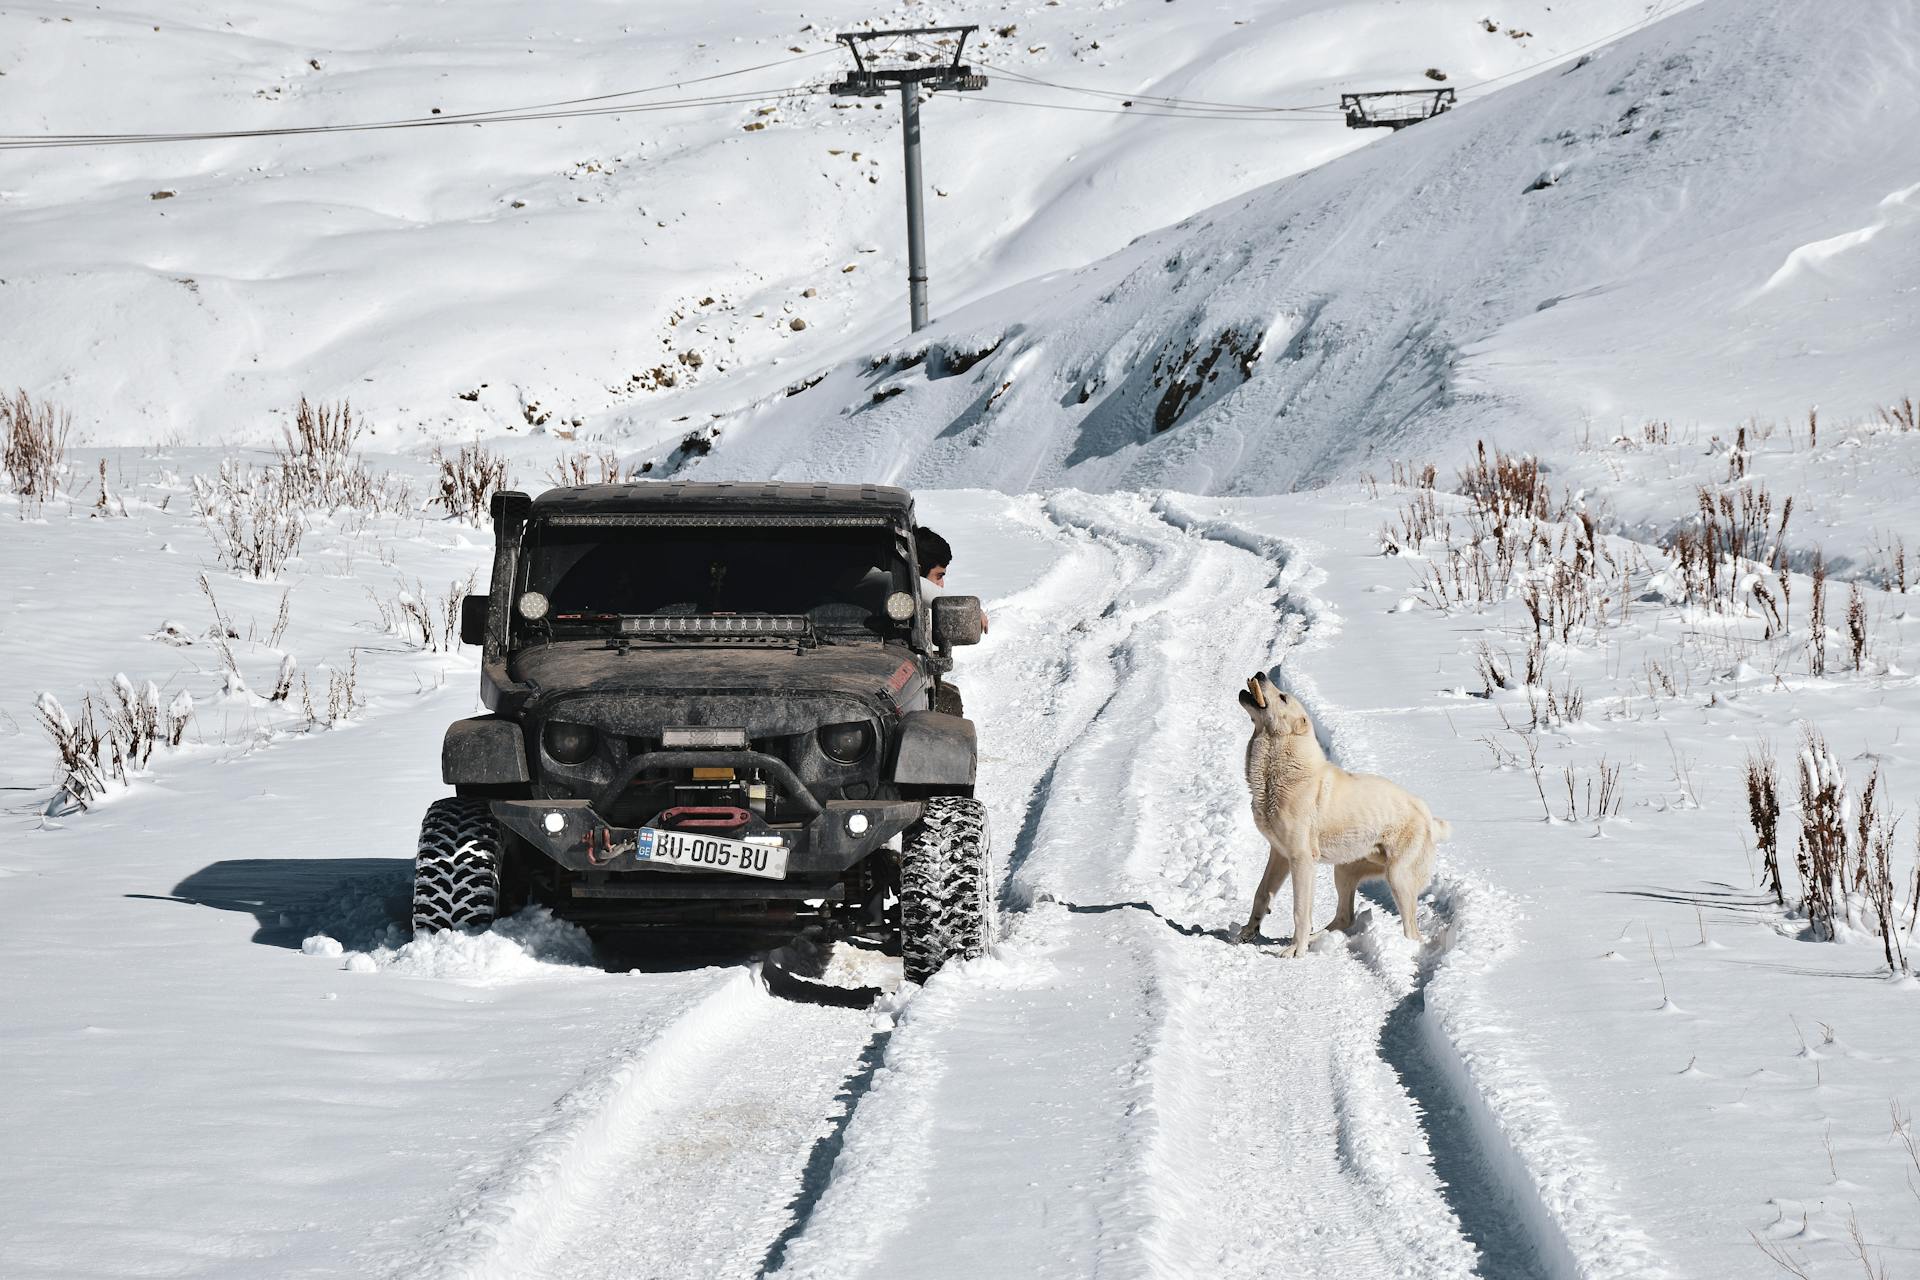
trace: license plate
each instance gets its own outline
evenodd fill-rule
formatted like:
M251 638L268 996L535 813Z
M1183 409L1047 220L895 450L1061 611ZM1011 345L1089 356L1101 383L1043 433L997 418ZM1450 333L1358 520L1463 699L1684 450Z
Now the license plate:
M714 871L772 879L785 879L788 851L783 844L736 840L681 831L643 827L636 830L635 859L639 861L697 870Z

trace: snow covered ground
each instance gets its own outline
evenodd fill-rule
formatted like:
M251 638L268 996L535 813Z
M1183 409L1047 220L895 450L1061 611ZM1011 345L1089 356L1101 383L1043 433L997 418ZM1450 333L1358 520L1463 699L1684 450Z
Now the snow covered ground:
M1378 1L828 6L771 17L730 4L422 10L334 3L243 14L154 0L136 13L29 4L0 14L0 99L14 132L271 126L458 112L662 86L655 99L749 91L687 113L111 149L0 151L0 376L77 413L63 493L37 510L1 494L0 809L0 1275L1715 1276L1905 1274L1916 1267L1916 755L1908 743L1920 557L1912 318L1917 28L1901 0L1469 5ZM474 708L474 657L445 638L445 603L487 560L491 534L432 507L427 441L487 435L532 490L583 446L665 469L676 441L718 428L684 475L904 480L958 551L952 584L987 597L994 629L961 663L1002 869L996 946L917 989L862 953L778 957L880 998L859 1008L780 997L740 947L645 948L530 912L480 934L413 937L404 926L409 860L446 723ZM1384 893L1300 961L1234 937L1264 859L1245 807L1237 688L1259 669L1307 701L1335 758L1417 789L1454 828L1410 945ZM825 78L831 31L866 21L981 21L993 91L927 107L936 328L902 343L895 113L753 94ZM354 399L385 499L307 511L292 559L260 581L221 563L204 513L241 508L299 394ZM1830 928L1810 915L1796 858L1806 733L1843 778L1850 850L1892 827L1883 940L1862 864L1848 862ZM1453 115L1371 145L1319 117L1167 119L1146 102L1325 103L1343 90L1417 81L1432 64L1468 99ZM76 812L38 719L116 707L125 697L183 731ZM1772 894L1749 820L1748 760L1777 757L1783 902ZM1487 493L1459 475L1479 440L1539 453L1541 494ZM1875 771L1879 827L1858 819Z
M1817 723L1858 785L1877 763L1896 809L1920 779L1900 730L1913 698L1903 597L1874 591L1868 669L1807 675L1804 577L1791 641L1761 643L1753 618L1652 601L1661 553L1613 544L1629 575L1627 616L1550 647L1540 684L1479 695L1482 640L1518 671L1530 625L1517 601L1443 613L1418 602L1416 576L1441 553L1382 555L1378 531L1415 494L1389 485L1253 501L1138 495L926 493L923 512L961 547L960 581L988 595L995 628L961 670L984 739L983 782L1003 860L1003 934L992 955L899 991L897 969L829 965L827 981L888 990L873 1009L823 1007L768 995L746 954L636 954L535 914L477 936L405 936L407 858L445 722L472 707L473 664L380 631L374 593L413 562L476 564L477 531L415 519L317 531L272 587L210 573L233 630L262 635L291 584L286 635L235 646L249 684L268 686L285 650L309 671L355 650L365 705L336 727L299 727L258 694L221 695L194 517L161 498L190 459L121 458L126 517L53 509L8 536L48 565L0 637L14 683L0 964L10 980L3 1115L15 1156L0 1174L8 1274L880 1275L1291 1274L1714 1276L1766 1273L1755 1237L1821 1274L1853 1268L1849 1227L1895 1272L1916 1247L1905 1133L1920 1016L1913 979L1888 977L1877 938L1817 942L1759 884L1739 774L1748 748L1772 737L1792 788L1795 721ZM1232 941L1263 861L1238 775L1245 720L1232 698L1248 671L1273 668L1314 710L1340 760L1414 785L1455 825L1413 948L1377 894L1351 937L1324 937L1303 962ZM50 749L28 725L25 690L103 683L117 669L195 695L189 738L89 812L47 818ZM1591 817L1601 762L1623 765L1617 815ZM1547 689L1584 695L1579 717L1530 719ZM111 575L54 567L56 546ZM1647 691L1649 656L1679 687Z

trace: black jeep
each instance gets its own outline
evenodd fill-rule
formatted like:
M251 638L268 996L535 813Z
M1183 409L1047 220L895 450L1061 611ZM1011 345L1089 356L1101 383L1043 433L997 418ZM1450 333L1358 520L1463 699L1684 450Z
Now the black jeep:
M445 737L441 771L456 796L432 803L422 827L415 868L413 923L417 930L482 925L534 901L583 924L793 932L814 925L902 953L907 978L924 982L948 957L978 954L991 925L988 831L983 807L973 797L977 752L973 722L933 708L958 704L947 676L953 645L977 643L984 623L977 597L922 598L911 495L898 488L850 485L638 483L498 494L491 503L496 549L489 594L466 597L462 639L482 648L482 697L491 714L453 723Z

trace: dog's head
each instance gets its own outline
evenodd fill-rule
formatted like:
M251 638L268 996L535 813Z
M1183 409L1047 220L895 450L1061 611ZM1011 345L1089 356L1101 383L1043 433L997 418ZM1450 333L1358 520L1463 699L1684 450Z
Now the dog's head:
M1238 701L1249 715L1257 731L1275 735L1305 735L1312 731L1311 721L1298 700L1277 689L1264 673L1256 673L1238 694Z

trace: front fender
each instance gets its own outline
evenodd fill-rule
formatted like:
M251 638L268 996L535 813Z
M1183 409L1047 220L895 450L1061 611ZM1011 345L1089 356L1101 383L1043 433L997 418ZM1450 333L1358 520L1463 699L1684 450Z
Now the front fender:
M893 765L893 782L904 785L972 787L975 783L977 768L977 737L973 722L960 716L931 711L916 711L903 714Z
M447 730L443 741L442 762L443 782L450 785L497 785L526 783L530 778L522 728L518 722L494 716L481 716L454 722Z

